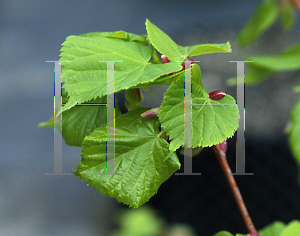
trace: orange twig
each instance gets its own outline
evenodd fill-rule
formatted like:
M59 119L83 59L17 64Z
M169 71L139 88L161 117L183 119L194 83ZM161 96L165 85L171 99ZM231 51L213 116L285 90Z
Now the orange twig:
M219 144L212 146L212 148L215 152L218 160L224 172L231 189L243 218L249 233L257 234L257 232L254 226L250 216L248 212L240 192L227 161L225 152L222 151L219 145Z

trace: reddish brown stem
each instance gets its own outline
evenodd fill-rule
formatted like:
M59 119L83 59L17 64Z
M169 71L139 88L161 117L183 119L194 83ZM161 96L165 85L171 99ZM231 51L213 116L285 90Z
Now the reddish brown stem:
M300 16L300 0L291 0L291 1L295 6Z
M240 192L227 161L226 156L226 155L221 149L218 144L211 147L215 152L218 160L225 174L227 180L237 203L239 209L242 215L244 221L249 232L250 233L257 233L250 216L248 212Z
M141 93L140 88L135 88L135 92L137 96L138 100L139 103L141 99Z

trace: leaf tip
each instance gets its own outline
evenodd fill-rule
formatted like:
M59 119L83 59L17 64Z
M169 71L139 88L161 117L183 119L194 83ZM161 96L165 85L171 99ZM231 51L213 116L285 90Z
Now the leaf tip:
M230 48L228 49L230 53L232 52L232 48L230 42L228 41L227 40L226 45Z
M147 25L150 23L151 23L147 17L145 23L145 25L147 29Z

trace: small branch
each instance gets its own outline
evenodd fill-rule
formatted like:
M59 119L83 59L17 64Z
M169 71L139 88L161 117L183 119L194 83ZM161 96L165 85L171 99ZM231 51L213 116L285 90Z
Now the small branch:
M297 10L300 16L300 1L298 0L291 0L292 4L293 3Z
M218 143L217 145L212 146L212 148L215 152L218 160L225 174L227 180L230 186L232 192L234 196L245 223L247 228L249 232L250 233L254 234L255 233L258 235L246 207L238 187L233 176L230 168L227 161L225 152L221 148Z

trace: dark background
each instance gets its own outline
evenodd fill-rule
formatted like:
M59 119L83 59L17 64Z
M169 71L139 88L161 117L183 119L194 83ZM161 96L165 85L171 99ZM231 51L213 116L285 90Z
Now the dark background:
M221 90L236 97L236 87L226 87L226 79L236 75L236 65L227 61L244 59L239 54L235 39L237 33L248 19L259 1L139 1L135 0L105 1L89 1L1 0L0 5L0 66L1 70L0 101L1 140L0 145L0 235L109 235L113 226L111 222L116 211L121 205L82 182L76 176L44 176L53 170L53 130L49 128L37 129L37 124L50 118L53 111L53 64L46 61L59 59L61 45L67 36L96 31L111 31L122 30L138 34L146 34L145 23L146 17L173 38L178 44L185 45L204 43L224 43L229 40L233 49L233 54L218 54L195 57L201 67L203 84L209 92L213 90ZM300 217L299 196L299 188L296 183L297 167L288 149L286 137L282 132L289 117L289 113L297 97L291 90L300 78L299 72L278 73L254 88L246 85L246 172L253 172L255 176L237 176L236 178L255 224L258 229L276 220L287 222ZM201 172L203 176L173 176L160 187L158 194L149 201L170 223L185 222L193 226L199 234L209 236L220 230L228 230L232 232L247 233L224 177L212 151L208 147L194 161L195 172ZM299 16L298 23L293 32L283 33L278 22L252 46L245 51L250 54L275 54L299 40ZM80 148L63 146L63 171L68 172L76 167L80 159ZM156 88L156 100L146 93L143 107L158 107L162 101L163 93L167 87ZM229 140L228 158L233 170L235 165L235 137ZM122 106L122 92L118 97Z

